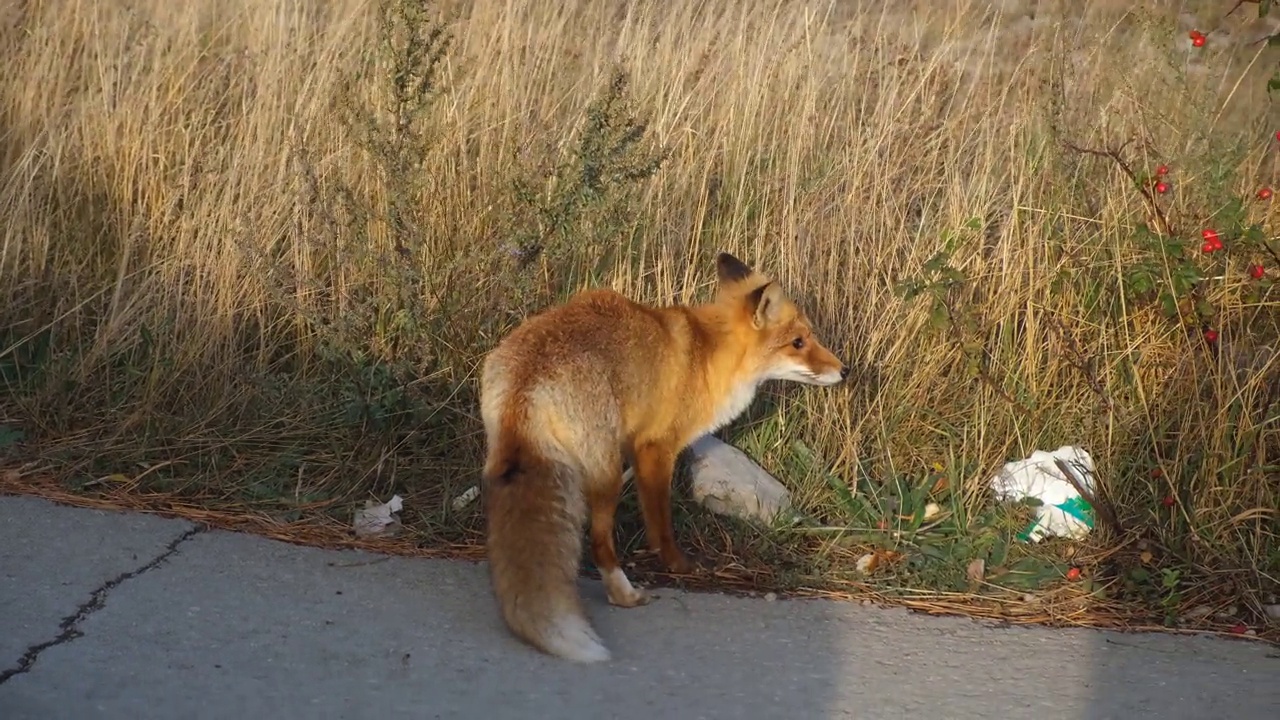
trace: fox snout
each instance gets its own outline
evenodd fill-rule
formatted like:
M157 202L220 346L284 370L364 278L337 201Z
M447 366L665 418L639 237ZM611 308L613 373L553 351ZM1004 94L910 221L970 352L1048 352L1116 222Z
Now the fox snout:
M850 369L848 365L842 362L840 366L839 373L839 379L834 382L833 384L845 381L850 373Z
M850 372L850 367L841 360L833 355L830 356L834 367L816 374L817 384L824 386L829 386L838 384L846 380Z
M812 384L822 386L831 386L836 385L842 382L848 377L849 369L848 365L840 364L838 368L815 373L805 373L802 377L796 378L791 378Z
M850 373L850 366L837 356L815 337L811 335L808 344L809 353L806 362L810 367L815 384L826 386L836 385L846 380Z

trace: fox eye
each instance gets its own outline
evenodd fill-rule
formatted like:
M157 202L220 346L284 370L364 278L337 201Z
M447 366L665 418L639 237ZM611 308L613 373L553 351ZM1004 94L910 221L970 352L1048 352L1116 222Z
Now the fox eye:
M805 345L805 340L801 337L797 337L791 343L792 347L798 350L803 348Z

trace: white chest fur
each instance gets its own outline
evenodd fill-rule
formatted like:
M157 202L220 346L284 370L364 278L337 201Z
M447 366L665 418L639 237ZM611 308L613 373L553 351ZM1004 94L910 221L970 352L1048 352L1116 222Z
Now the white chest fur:
M703 435L714 432L727 425L744 412L753 400L760 384L759 380L753 379L731 389L727 396L721 398L710 423L699 435Z

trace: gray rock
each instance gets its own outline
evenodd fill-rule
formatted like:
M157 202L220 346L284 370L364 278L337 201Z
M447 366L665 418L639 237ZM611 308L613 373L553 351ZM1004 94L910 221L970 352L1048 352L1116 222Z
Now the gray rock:
M713 512L768 524L791 510L790 493L782 484L739 450L710 435L705 435L690 446L688 472L691 479L692 495L695 500Z

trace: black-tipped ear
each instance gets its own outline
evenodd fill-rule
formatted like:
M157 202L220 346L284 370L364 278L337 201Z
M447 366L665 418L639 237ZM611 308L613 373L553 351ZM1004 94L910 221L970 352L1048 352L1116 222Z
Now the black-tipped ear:
M721 252L717 258L717 271L720 282L725 284L741 282L754 274L752 269L734 256L726 252Z

